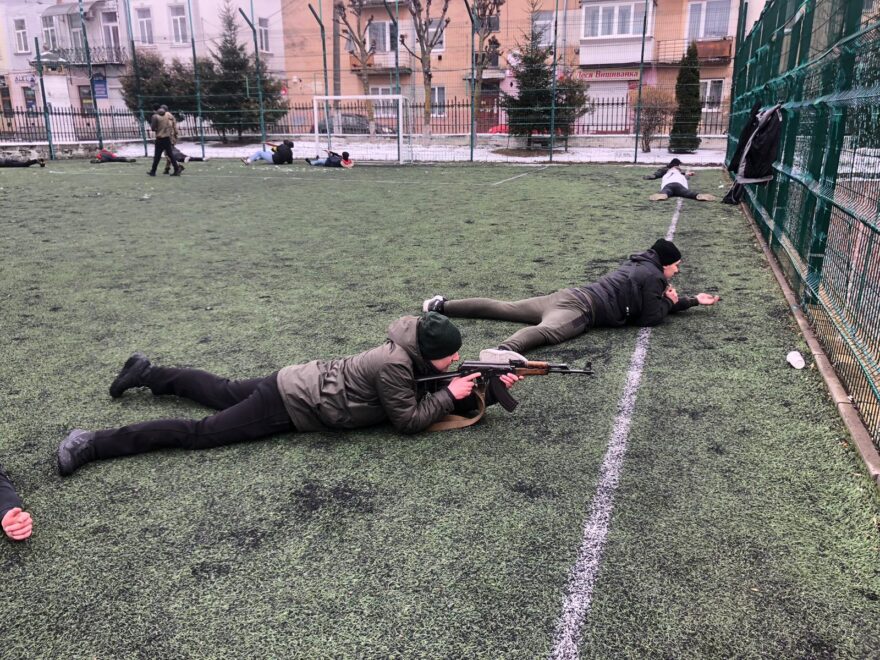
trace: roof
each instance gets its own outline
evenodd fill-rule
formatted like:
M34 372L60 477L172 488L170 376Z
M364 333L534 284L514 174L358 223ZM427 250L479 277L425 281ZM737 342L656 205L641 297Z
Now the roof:
M79 14L79 2L67 2L65 3L53 5L47 8L41 15L43 17L60 15ZM87 12L96 4L104 0L84 0L83 5L83 11Z

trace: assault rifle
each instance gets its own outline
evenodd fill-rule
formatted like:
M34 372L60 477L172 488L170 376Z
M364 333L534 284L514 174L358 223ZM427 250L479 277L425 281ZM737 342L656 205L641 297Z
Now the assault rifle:
M507 389L498 377L505 374L514 374L518 376L544 376L550 374L574 374L593 375L591 363L586 363L584 369L574 369L565 364L553 364L548 362L536 361L511 360L507 363L499 363L475 361L463 361L457 370L436 375L417 377L415 382L436 382L450 380L472 374L476 372L480 373L480 377L476 379L477 384L485 384L497 402L510 413L517 407L518 403L509 393Z

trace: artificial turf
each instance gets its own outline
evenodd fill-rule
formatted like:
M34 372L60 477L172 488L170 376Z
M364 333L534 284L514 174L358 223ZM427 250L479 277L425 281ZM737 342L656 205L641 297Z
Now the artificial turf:
M54 449L70 428L105 428L157 417L205 415L200 406L135 390L113 401L106 389L125 357L138 348L163 365L195 366L233 377L261 376L289 363L354 353L381 343L387 325L431 295L525 298L596 278L667 232L676 204L647 202L658 183L640 180L646 169L621 166L356 168L346 171L217 162L189 166L183 178L146 178L142 164L93 166L70 162L0 174L2 342L0 348L0 454L36 522L34 536L25 543L1 542L0 648L4 657L194 658L331 657L531 658L547 657L636 339L636 329L599 329L531 356L594 366L596 376L531 378L512 392L522 403L513 415L493 407L479 425L462 431L401 437L387 425L355 432L298 434L202 452L167 451L89 465L64 480L55 473ZM672 317L653 331L602 567L583 632L582 658L875 657L880 644L880 499L861 468L815 370L793 371L784 360L789 349L807 351L749 228L737 208L685 201L674 238L685 256L677 290L719 292L722 302ZM516 324L462 319L466 359L510 334ZM701 171L691 187L712 192L726 183L719 171Z

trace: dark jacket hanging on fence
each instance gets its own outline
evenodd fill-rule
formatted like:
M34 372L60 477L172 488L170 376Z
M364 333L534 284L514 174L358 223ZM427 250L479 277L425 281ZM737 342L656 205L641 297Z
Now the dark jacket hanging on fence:
M781 103L763 112L758 112L760 105L757 101L752 109L750 118L742 132L738 146L729 166L729 170L735 173L735 182L722 201L729 204L737 204L741 202L745 184L753 183L763 185L774 178L773 164L777 157L782 125Z

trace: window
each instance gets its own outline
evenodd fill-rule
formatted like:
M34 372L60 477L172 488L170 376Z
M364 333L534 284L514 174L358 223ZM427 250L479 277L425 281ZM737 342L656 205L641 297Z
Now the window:
M172 5L168 7L171 18L172 28L172 42L178 44L184 44L188 42L187 20L185 7L181 5Z
M28 37L26 23L25 19L16 19L13 21L15 36L16 52L19 53L29 52Z
M57 31L54 16L44 16L41 20L42 24L43 40L43 50L54 51L58 49Z
M258 18L258 39L259 47L261 52L270 52L269 39L269 20L266 18Z
M84 51L85 47L82 28L78 23L76 26L71 26L70 30L71 38L71 44L73 48L79 51Z
M540 32L541 34L539 41L539 45L544 47L551 46L553 42L554 12L542 11L535 14L533 28L535 32Z
M432 52L443 51L445 48L445 36L446 20L440 21L437 19L431 19L431 22L428 28L428 37L429 41L433 41L435 34L439 33L439 37Z
M431 87L431 112L432 116L445 116L446 112L446 107L445 86Z
M397 108L397 100L390 100L388 101L373 101L376 116L383 117L396 116ZM389 86L370 86L370 95L390 95L394 94L394 88Z
M491 15L486 18L488 30L488 32L500 32L500 17L497 15ZM480 19L475 18L479 23ZM478 25L477 30L481 29Z
M397 40L397 28L391 21L374 21L370 26L368 34L368 48L378 52L393 52L395 48Z
M118 49L120 45L120 39L117 13L114 11L101 12L102 30L104 46L109 49Z
M688 6L688 41L700 39L713 39L728 36L728 28L730 9L730 0L692 0Z
M136 11L136 15L140 40L141 44L154 44L153 28L151 12L151 8L138 8Z
M10 88L4 85L0 87L0 105L5 116L12 116L13 110L11 99Z
M94 111L95 105L91 95L91 90L89 85L79 85L78 89L82 111Z
M626 37L633 35L641 35L645 16L645 3L636 1L626 3L590 4L585 6L583 36L587 38L596 37L613 37L617 36Z
M25 106L28 111L34 111L37 109L36 96L35 90L31 87L23 87L21 89L23 97L25 102Z
M721 105L723 89L723 79L716 79L712 80L700 80L700 95L703 112L719 112L721 109Z

